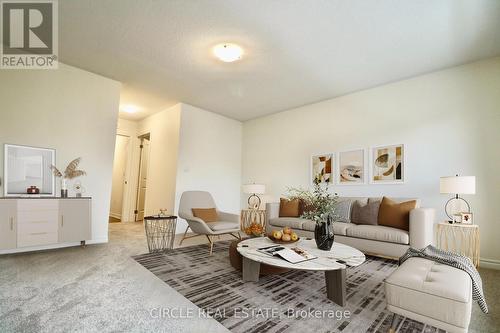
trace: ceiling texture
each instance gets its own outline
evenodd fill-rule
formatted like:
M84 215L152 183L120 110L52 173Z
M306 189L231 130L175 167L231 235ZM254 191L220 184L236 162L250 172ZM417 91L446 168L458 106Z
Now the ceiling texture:
M500 55L500 0L484 0L264 0L59 0L59 55L62 62L123 82L121 104L135 104L143 110L128 117L132 119L139 119L178 103L183 102L242 121L465 63ZM223 63L212 57L211 48L222 41L239 44L246 52L241 60L233 63Z

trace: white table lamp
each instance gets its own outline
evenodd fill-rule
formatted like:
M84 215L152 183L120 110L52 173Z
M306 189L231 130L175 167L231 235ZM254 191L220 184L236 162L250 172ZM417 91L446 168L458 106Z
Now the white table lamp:
M440 193L445 194L454 194L455 196L448 200L445 206L445 211L448 217L453 221L452 214L449 207L453 203L451 202L462 201L467 205L467 212L470 213L470 206L468 202L464 199L459 196L461 194L475 194L475 176L448 176L440 178Z
M244 194L251 194L248 199L248 205L249 209L259 209L259 208L261 204L261 200L259 196L256 194L264 194L265 192L265 185L261 184L246 184L241 187Z

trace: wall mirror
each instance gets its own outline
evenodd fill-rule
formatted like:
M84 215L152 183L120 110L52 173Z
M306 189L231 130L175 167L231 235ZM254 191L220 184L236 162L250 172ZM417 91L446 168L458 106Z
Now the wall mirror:
M44 196L55 196L55 178L50 168L51 165L55 165L55 149L50 149L17 145L5 144L4 149L4 196L18 196L27 194L27 189L35 185L39 190L39 195Z

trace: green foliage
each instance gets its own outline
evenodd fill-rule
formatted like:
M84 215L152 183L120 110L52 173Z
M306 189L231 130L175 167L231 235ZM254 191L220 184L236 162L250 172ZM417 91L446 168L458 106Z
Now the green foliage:
M338 197L336 193L335 194L328 192L328 186L322 186L317 182L315 182L314 187L312 191L299 188L287 188L287 198L290 200L299 199L303 208L303 213L300 217L314 221L317 223L326 223L328 216L334 220L335 214L335 206L338 201Z

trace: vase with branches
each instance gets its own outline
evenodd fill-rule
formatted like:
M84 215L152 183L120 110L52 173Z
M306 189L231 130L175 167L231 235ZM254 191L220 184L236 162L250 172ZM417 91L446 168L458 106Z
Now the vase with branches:
M290 200L299 200L302 207L302 213L301 218L307 219L315 222L315 240L318 247L323 250L330 250L333 244L334 238L332 227L332 221L334 221L336 205L338 201L338 197L336 193L332 193L328 191L328 186L323 186L316 181L312 190L307 190L300 188L289 188L287 191L287 198Z
M56 166L52 165L50 167L53 172L54 176L61 178L61 197L67 197L67 179L73 179L80 176L86 175L85 171L78 169L79 164L81 160L80 156L69 163L64 172L61 172Z

